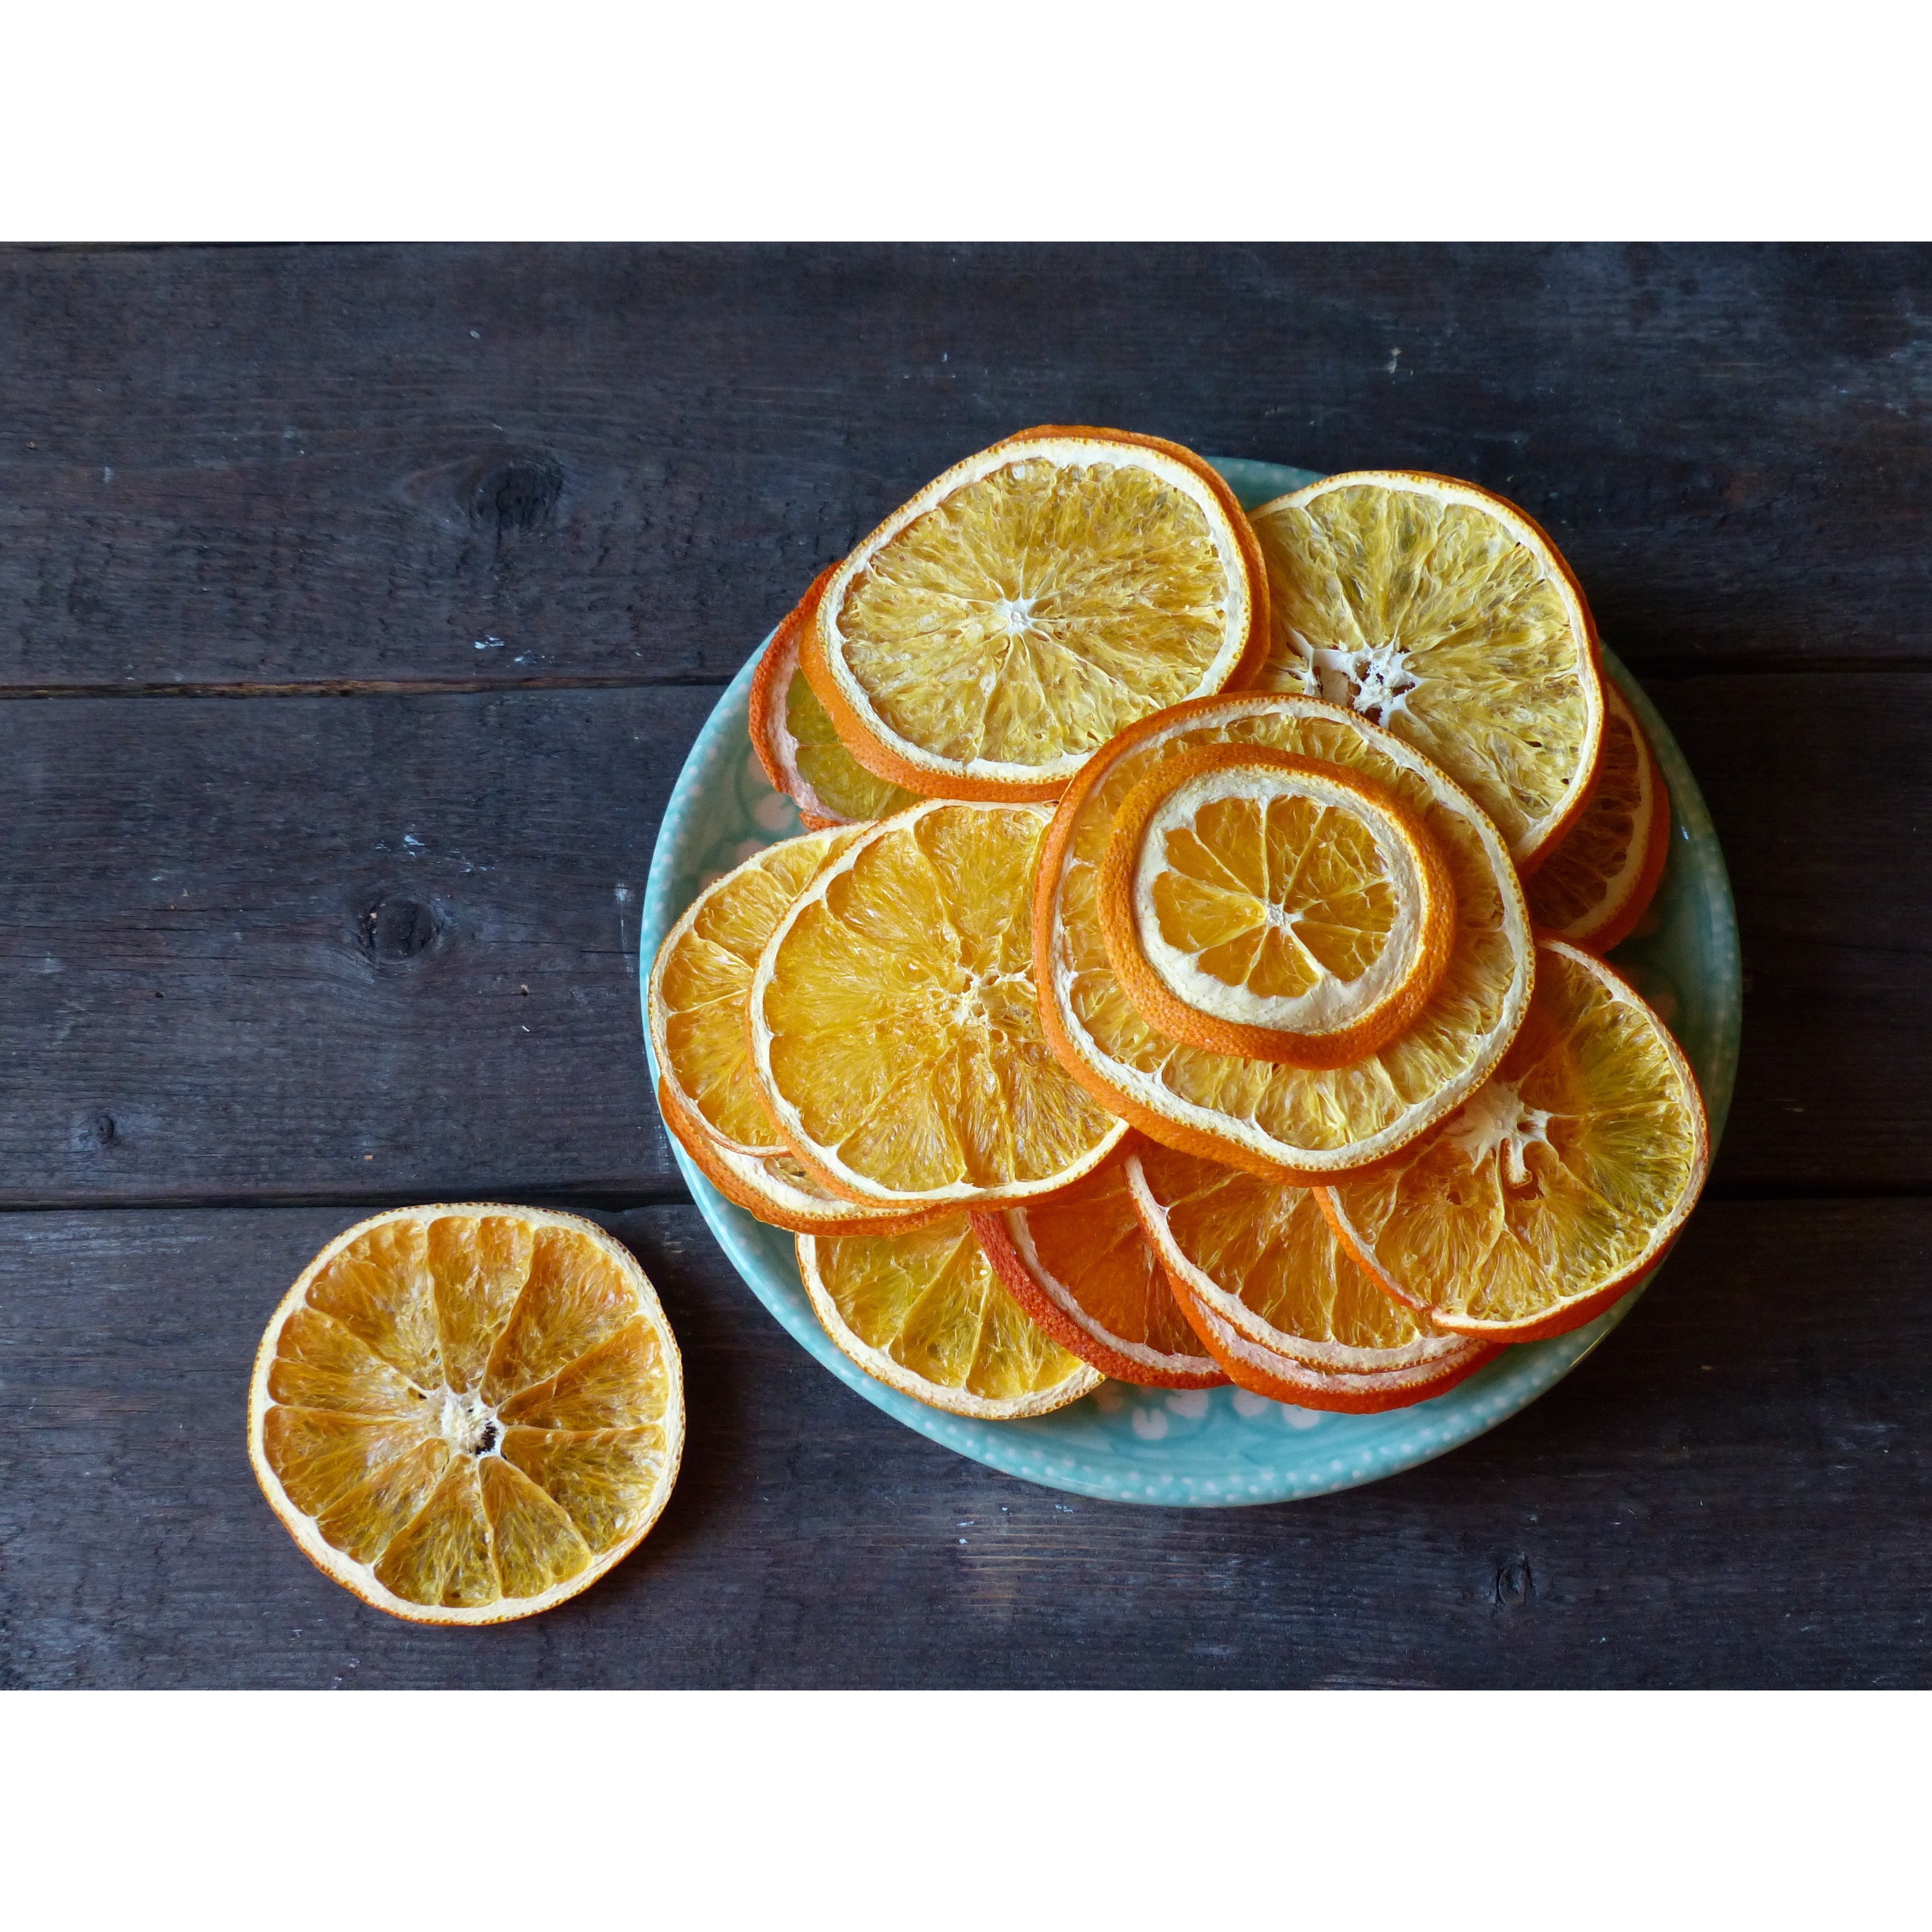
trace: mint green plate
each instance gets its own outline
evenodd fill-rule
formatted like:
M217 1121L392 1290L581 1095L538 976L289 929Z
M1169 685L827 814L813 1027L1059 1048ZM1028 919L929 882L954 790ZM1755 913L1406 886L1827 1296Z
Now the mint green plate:
M923 1436L992 1467L1052 1488L1108 1500L1194 1506L1273 1502L1312 1496L1371 1481L1443 1454L1496 1426L1552 1387L1606 1337L1633 1306L1640 1288L1591 1324L1564 1336L1510 1349L1448 1394L1406 1409L1370 1417L1314 1413L1234 1390L1165 1392L1110 1382L1078 1403L1039 1420L994 1424L950 1415L913 1401L864 1374L832 1345L813 1316L796 1269L791 1236L761 1225L718 1194L672 1142L692 1196L717 1240L752 1291L798 1342L846 1386ZM1619 949L1614 958L1674 1030L1698 1072L1715 1143L1729 1108L1738 1047L1741 1004L1740 956L1727 874L1707 809L1680 751L1643 693L1606 650L1604 664L1642 721L1670 786L1674 818L1671 852L1647 935ZM694 743L672 794L653 854L643 910L640 986L665 932L703 885L763 848L801 830L790 801L770 790L749 748L747 710L756 652L727 689ZM1316 473L1268 464L1214 460L1247 508L1316 480Z

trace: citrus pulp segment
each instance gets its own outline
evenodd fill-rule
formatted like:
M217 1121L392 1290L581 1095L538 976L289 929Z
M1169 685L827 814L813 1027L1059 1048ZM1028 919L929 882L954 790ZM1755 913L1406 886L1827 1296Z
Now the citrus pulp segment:
M1039 806L930 801L859 831L784 914L757 965L748 1004L752 1057L760 1091L785 1140L824 1185L860 1203L888 1206L1003 1204L1054 1191L1098 1166L1126 1132L1063 1068L1042 1036L1028 926L1030 880L1049 814Z
M657 1520L674 1485L683 1442L684 1409L679 1351L651 1284L629 1252L589 1222L546 1210L470 1204L394 1210L345 1232L305 1268L270 1321L256 1357L249 1404L249 1455L274 1512L318 1568L375 1606L414 1622L486 1624L533 1614L577 1594L630 1552Z
M1388 1292L1446 1329L1501 1342L1540 1340L1582 1325L1627 1292L1660 1260L1692 1209L1708 1168L1708 1134L1701 1096L1688 1062L1661 1021L1612 968L1564 941L1540 941L1536 993L1529 1017L1492 1080L1439 1130L1380 1172L1322 1190L1329 1216L1356 1259Z
M1210 466L1178 446L1115 430L1049 427L1022 433L961 462L920 492L855 548L827 584L800 645L802 670L852 755L882 778L928 795L1006 800L1052 799L1088 756L1125 725L1166 706L1230 686L1251 672L1267 646L1266 586L1258 544L1230 490Z
M1367 1057L1403 1032L1433 992L1448 959L1455 916L1454 886L1434 838L1397 797L1365 775L1264 746L1199 744L1158 760L1119 806L1102 862L1098 885L1102 934L1115 974L1142 1018L1167 1037L1220 1052L1307 1068L1337 1068Z
M1496 1352L1492 1347L1437 1332L1426 1320L1393 1303L1342 1250L1312 1192L1143 1142L1126 1163L1129 1186L1137 1211L1184 1312L1232 1380L1251 1391L1310 1408L1355 1413L1378 1412L1427 1399L1455 1385Z
M816 829L878 820L916 802L916 795L875 776L854 759L842 743L830 718L799 670L799 642L834 567L827 567L778 628L760 660L749 698L750 735L760 764L772 788L791 798L806 826Z
M1553 934L1594 952L1606 952L1620 944L1636 927L1655 894L1668 855L1671 818L1668 790L1635 716L1615 685L1606 680L1604 743L1596 780L1582 812L1526 886L1532 919Z
M985 1257L964 1214L952 1214L919 1230L893 1235L798 1238L800 1272L816 1315L834 1344L868 1373L913 1398L956 1414L988 1420L1010 1420L1046 1414L1078 1400L1100 1384L1104 1376L1046 1335L1006 1294Z
M971 1223L987 1258L1016 1302L1054 1340L1110 1377L1143 1386L1196 1388L1218 1385L1228 1379L1213 1358L1204 1354L1144 1233L1126 1178L1124 1160L1118 1154L1090 1176L1046 1200L996 1214L975 1214Z
M710 1133L748 1156L773 1156L787 1151L761 1101L749 1068L745 1032L746 1004L756 961L782 915L848 833L820 831L781 842L759 853L704 889L667 935L653 962L646 1000L652 1046L662 1080Z
M1289 693L1240 693L1196 701L1132 726L1090 760L1060 802L1039 866L1034 908L1034 960L1043 1028L1054 1050L1084 1086L1156 1141L1276 1178L1306 1183L1364 1166L1394 1152L1462 1102L1496 1067L1528 1006L1534 955L1520 880L1496 826L1429 759L1351 711ZM1157 760L1197 745L1225 742L1287 752L1360 773L1394 796L1426 830L1441 854L1454 888L1456 914L1447 962L1434 992L1403 1034L1362 1060L1338 1070L1304 1070L1215 1052L1168 1038L1147 1024L1122 988L1106 948L1100 910L1099 874L1119 807Z
M1604 704L1594 622L1574 574L1545 532L1517 507L1475 485L1417 472L1358 472L1333 476L1264 506L1251 519L1267 560L1272 638L1263 686L1318 694L1354 709L1424 752L1466 788L1500 826L1518 863L1527 872L1580 810L1594 772L1603 729Z
M727 1198L762 1222L796 1234L841 1234L854 1232L895 1232L922 1225L946 1212L944 1207L904 1210L861 1206L827 1191L790 1150L776 1155L748 1155L717 1139L662 1080L658 1099L666 1126L707 1180Z

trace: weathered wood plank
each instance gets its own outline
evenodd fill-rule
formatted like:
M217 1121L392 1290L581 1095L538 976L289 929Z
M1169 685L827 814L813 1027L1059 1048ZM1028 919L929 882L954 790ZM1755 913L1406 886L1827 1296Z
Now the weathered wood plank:
M944 465L1002 434L1041 419L1119 423L1223 453L1328 468L1406 464L1478 478L1516 497L1550 526L1578 567L1612 641L1644 665L1922 660L1932 653L1932 563L1923 540L1932 478L1932 254L1922 249L964 248L347 248L13 252L0 278L0 689L670 680L727 676L812 573Z
M635 1000L636 915L663 799L715 692L674 689L322 699L88 699L0 705L0 812L10 856L8 920L0 926L1 1204L467 1196L537 1189L624 1202L677 1186L648 1094ZM1706 787L1734 872L1750 981L1739 1094L1718 1176L1720 1186L1845 1192L1932 1186L1932 878L1922 828L1932 821L1932 778L1918 748L1932 737L1932 677L1891 674L1660 680L1653 688ZM1882 775L1884 807L1871 806L1858 775Z
M1524 1415L1448 1458L1365 1490L1261 1510L1185 1513L1094 1504L1001 1477L924 1442L844 1389L794 1346L736 1280L689 1208L610 1217L658 1281L686 1354L692 1420L684 1474L664 1520L642 1550L583 1598L540 1620L478 1633L417 1630L362 1606L310 1568L272 1518L252 1483L242 1438L247 1371L266 1314L312 1250L353 1217L347 1210L64 1213L0 1218L0 1673L13 1684L1732 1684L1783 1686L1932 1683L1932 1462L1919 1422L1932 1394L1932 1336L1922 1285L1932 1254L1932 1203L1706 1203L1658 1286L1599 1353Z

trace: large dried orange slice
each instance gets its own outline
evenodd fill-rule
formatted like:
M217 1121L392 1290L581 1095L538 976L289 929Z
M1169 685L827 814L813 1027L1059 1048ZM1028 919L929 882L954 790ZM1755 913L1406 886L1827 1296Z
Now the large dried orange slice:
M1157 1141L1277 1179L1310 1183L1384 1159L1463 1103L1498 1063L1527 1006L1534 956L1520 881L1497 829L1473 801L1425 757L1351 711L1293 694L1240 693L1198 701L1130 728L1088 763L1060 802L1038 870L1034 913L1035 970L1046 1038L1089 1090ZM1148 1025L1122 987L1105 944L1099 890L1100 870L1120 806L1157 763L1209 742L1273 749L1340 766L1380 786L1420 823L1441 854L1454 889L1456 914L1447 962L1433 992L1402 1034L1366 1058L1340 1070L1305 1070L1222 1054L1176 1040Z
M1650 906L1668 857L1671 818L1668 792L1639 723L1621 693L1606 680L1605 742L1596 780L1582 813L1525 887L1533 920L1554 934L1592 952L1608 952L1629 935Z
M826 1190L789 1150L775 1155L748 1154L713 1136L662 1080L658 1096L664 1124L700 1172L725 1198L766 1223L796 1234L890 1233L920 1226L946 1214L943 1207L898 1210L862 1206Z
M1166 1148L1142 1144L1126 1157L1125 1169L1131 1196L1183 1308L1232 1380L1253 1391L1311 1408L1366 1414L1406 1406L1446 1391L1479 1367L1496 1350L1468 1338L1446 1334L1385 1295L1342 1250L1312 1191L1276 1183Z
M1580 949L1547 939L1540 943L1536 994L1529 1017L1494 1078L1438 1132L1377 1173L1328 1188L1322 1196L1336 1229L1360 1265L1389 1293L1447 1330L1514 1342L1559 1334L1585 1323L1627 1292L1660 1260L1693 1208L1708 1168L1708 1136L1702 1099L1686 1059L1660 1019L1613 969Z
M878 776L929 796L1007 800L1053 799L1088 756L1126 724L1170 704L1238 683L1258 664L1267 645L1265 578L1253 534L1227 485L1203 460L1178 445L1109 430L1048 427L1024 432L956 464L897 511L853 550L830 580L800 646L802 669L850 752Z
M1054 1192L1099 1166L1126 1130L1068 1075L1042 1037L1028 927L1030 880L1049 814L1041 807L929 801L872 827L840 835L851 842L819 872L780 920L755 969L748 1004L752 1052L758 1089L786 1142L824 1186L863 1204L902 1208L944 1203L958 1209L1007 1204Z
M1047 1336L1009 1296L992 1271L964 1215L955 1214L917 1231L888 1236L860 1235L832 1239L802 1234L797 1243L800 1272L820 1322L841 1352L878 1379L922 1402L960 1414L988 1420L1012 1420L1046 1414L1078 1400L1100 1384L1102 1375Z
M1580 811L1594 773L1603 730L1604 705L1594 627L1580 586L1549 536L1518 507L1475 485L1418 472L1356 472L1333 476L1262 506L1252 519L1268 562L1273 648L1258 681L1263 687L1304 691L1351 706L1426 754L1462 784L1499 825L1519 865L1527 872Z
M781 623L761 658L749 697L750 734L755 754L772 787L790 797L807 827L818 829L878 820L918 801L917 795L874 776L846 751L829 717L799 669L799 640L814 616L818 598L836 566L829 566L812 584L803 600Z
M685 1416L679 1352L652 1286L629 1252L595 1226L566 1214L471 1204L397 1209L358 1225L331 1242L304 1270L270 1320L256 1360L249 1409L250 1459L268 1502L302 1550L326 1574L375 1606L415 1622L490 1624L544 1610L585 1588L636 1546L668 1500L682 1452Z
M1112 1157L1093 1175L1045 1201L995 1214L975 1214L971 1222L988 1259L1013 1299L1054 1340L1110 1377L1144 1386L1197 1389L1222 1384L1228 1378L1202 1345L1175 1300L1164 1270L1146 1238L1126 1176L1124 1153Z
M746 1031L746 1004L755 963L782 916L848 832L819 832L787 840L760 852L704 889L667 934L652 964L646 1003L652 1042L662 1079L688 1114L731 1148L752 1157L779 1155L788 1151L760 1099L749 1066Z
M1396 796L1364 774L1267 747L1226 743L1195 746L1159 760L1120 806L1100 866L1100 919L1109 958L1129 998L1149 1024L1172 1039L1216 1052L1312 1069L1344 1066L1378 1051L1406 1029L1432 994L1448 962L1455 918L1454 885L1433 836Z

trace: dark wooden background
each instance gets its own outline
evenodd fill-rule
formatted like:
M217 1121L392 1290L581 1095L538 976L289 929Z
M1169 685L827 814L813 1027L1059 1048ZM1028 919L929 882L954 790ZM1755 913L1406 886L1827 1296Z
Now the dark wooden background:
M0 255L0 1682L21 1684L1922 1684L1931 1681L1932 1165L1932 254L1912 250L955 248L39 250ZM1645 680L1705 787L1732 866L1750 977L1737 1105L1710 1191L1664 1280L1598 1355L1526 1414L1446 1459L1360 1491L1275 1508L1189 1513L1091 1504L1003 1478L924 1442L843 1389L787 1340L726 1264L683 1195L649 1096L638 1019L635 914L667 790L720 686L820 566L952 459L1036 420L1097 422L1314 469L1410 464L1478 478L1527 506L1566 548L1614 645ZM257 1496L242 1442L247 1365L268 1312L326 1237L383 1204L465 1198L550 1202L596 1210L658 1280L688 1360L691 1438L674 1501L640 1553L561 1610L494 1632L419 1630L364 1607L309 1568Z

